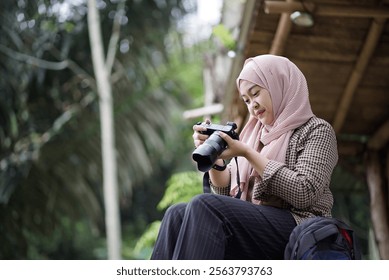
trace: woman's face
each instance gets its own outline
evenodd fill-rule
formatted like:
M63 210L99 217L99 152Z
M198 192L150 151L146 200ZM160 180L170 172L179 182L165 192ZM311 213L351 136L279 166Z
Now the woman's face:
M246 104L248 108L249 113L253 116L257 118L262 124L267 125L272 125L274 121L274 117L273 108L272 102L270 94L268 90L250 82L241 79L240 86L240 91L241 97Z

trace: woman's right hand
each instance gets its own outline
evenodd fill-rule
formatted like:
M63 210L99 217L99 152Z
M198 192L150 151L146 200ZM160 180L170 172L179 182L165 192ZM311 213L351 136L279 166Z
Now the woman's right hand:
M210 180L211 180L213 185L217 187L225 187L229 185L230 179L230 174L229 170L225 169L223 171L219 171L215 169L211 168L209 171ZM211 123L209 119L206 119L203 123L197 124L193 126L193 132L194 130L193 136L194 144L196 148L203 144L209 137L207 134L202 134L201 131L206 131L207 129L204 124L209 124ZM224 165L224 161L221 159L217 159L216 164L220 166Z
M194 141L194 145L196 148L198 147L205 142L205 141L209 136L205 134L202 134L201 131L206 131L207 129L203 126L206 124L210 124L210 120L208 119L206 119L203 123L199 124L195 124L193 127L193 130L194 132L192 136Z

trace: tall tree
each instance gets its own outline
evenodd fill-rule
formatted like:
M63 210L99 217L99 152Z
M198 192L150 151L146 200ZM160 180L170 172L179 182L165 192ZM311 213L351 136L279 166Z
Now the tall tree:
M63 0L14 1L0 2L0 26L2 34L0 38L0 122L0 169L0 220L1 258L105 258L105 254L94 255L96 250L77 251L76 246L89 243L76 239L83 237L75 231L89 231L87 241L96 240L104 230L103 209L103 192L101 180L101 139L99 131L99 100L91 62L90 45L87 34L87 6L81 1L74 6ZM158 178L169 177L162 171L170 171L179 153L172 153L182 144L174 140L180 126L172 125L172 119L182 103L187 101L187 91L177 79L183 72L173 68L184 65L190 57L186 54L174 65L169 62L173 43L168 36L174 24L187 11L180 1L134 1L128 0L120 24L123 31L118 39L119 52L113 58L107 54L106 65L113 65L111 79L114 94L115 140L117 146L118 176L121 209L129 209L132 202L138 203L137 207L144 210L130 213L125 212L125 217L133 219L147 218L151 201L159 200L158 191L165 186L145 186L146 179L152 174ZM115 27L112 20L117 11L117 1L98 1L101 18L104 47L109 49L110 43L108 39ZM66 13L59 13L59 7L66 7ZM137 198L132 197L136 188ZM44 238L49 234L55 238Z
M121 232L120 217L118 193L115 137L112 90L110 82L111 65L106 62L104 54L102 37L101 33L99 12L96 6L96 0L88 0L88 22L90 43L93 63L97 84L97 89L99 97L100 116L101 128L101 139L103 171L103 181L106 229L108 250L108 255L109 259L121 259ZM113 42L113 53L111 57L115 57L116 42ZM114 32L113 37L119 38Z

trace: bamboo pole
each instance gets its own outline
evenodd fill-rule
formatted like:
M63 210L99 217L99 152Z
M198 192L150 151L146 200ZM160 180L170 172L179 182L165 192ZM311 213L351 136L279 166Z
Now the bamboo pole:
M389 260L389 217L388 217L386 196L384 194L384 183L383 178L381 175L383 171L381 165L378 152L373 151L369 151L367 158L367 182L369 190L370 196L370 200L371 218L377 244L381 259Z
M271 54L278 55L282 55L284 52L286 44L286 42L288 39L292 24L289 13L282 13L279 22L271 48L269 52Z
M354 68L349 79L344 92L342 96L333 122L333 126L336 133L339 133L344 123L357 87L359 84L370 60L377 45L383 29L385 24L385 19L375 19L372 23L367 37L365 43Z

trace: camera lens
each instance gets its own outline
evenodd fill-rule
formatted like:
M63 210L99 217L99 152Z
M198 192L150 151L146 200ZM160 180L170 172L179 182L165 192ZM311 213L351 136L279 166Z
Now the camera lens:
M217 133L213 133L206 141L193 152L192 156L193 160L197 162L198 166L198 170L205 172L211 169L215 163L218 157L226 147L226 143Z

